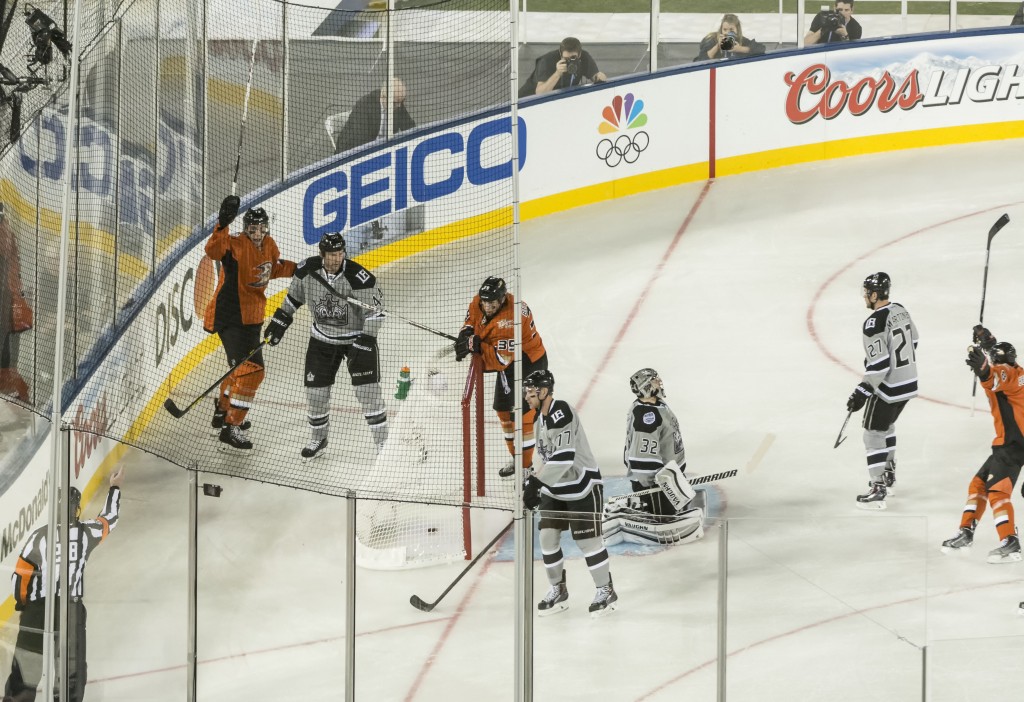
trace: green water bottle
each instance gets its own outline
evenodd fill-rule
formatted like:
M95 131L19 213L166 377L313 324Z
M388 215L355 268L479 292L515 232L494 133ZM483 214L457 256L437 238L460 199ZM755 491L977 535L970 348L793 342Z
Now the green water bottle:
M408 366L403 366L401 370L397 385L397 390L394 397L399 400L404 400L407 396L411 385L410 370Z

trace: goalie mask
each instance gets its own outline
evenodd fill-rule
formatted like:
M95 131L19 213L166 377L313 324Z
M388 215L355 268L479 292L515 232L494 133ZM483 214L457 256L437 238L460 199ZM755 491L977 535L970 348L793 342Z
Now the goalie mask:
M662 381L659 376L657 371L651 368L643 368L633 374L630 378L630 388L637 397L641 399L648 397L655 397L661 399L665 399L665 394Z
M1001 364L1016 365L1016 354L1015 347L1008 342L998 342L991 348L991 359L994 364Z

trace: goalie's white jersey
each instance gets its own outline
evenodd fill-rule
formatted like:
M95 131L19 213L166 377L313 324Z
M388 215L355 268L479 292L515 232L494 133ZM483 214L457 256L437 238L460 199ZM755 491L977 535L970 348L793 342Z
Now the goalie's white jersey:
M541 492L559 500L568 501L580 499L588 495L596 485L602 485L602 477L585 433L574 408L566 402L558 399L552 401L547 413L539 412L535 425L536 448L543 464L536 476L545 486Z
M678 420L673 411L663 401L658 400L652 405L636 399L627 414L627 428L624 452L624 462L627 468L627 476L632 480L637 481L648 487L654 485L654 474L673 459L684 472L686 468L685 452Z

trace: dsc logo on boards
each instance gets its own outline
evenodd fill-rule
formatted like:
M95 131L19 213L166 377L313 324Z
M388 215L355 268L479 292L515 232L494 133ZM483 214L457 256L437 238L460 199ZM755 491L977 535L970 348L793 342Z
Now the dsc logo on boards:
M355 227L420 203L426 203L455 193L466 184L481 186L512 178L511 157L495 164L490 156L500 152L511 132L509 117L502 116L475 126L466 137L458 131L446 132L429 137L414 145L404 145L334 171L309 184L303 198L303 230L305 243L316 244L323 234ZM519 169L523 168L526 158L526 124L520 116L518 123Z

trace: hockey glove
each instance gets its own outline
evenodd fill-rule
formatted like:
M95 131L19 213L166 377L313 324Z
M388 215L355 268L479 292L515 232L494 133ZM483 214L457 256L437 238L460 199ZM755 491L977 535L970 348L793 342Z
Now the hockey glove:
M980 346L983 350L988 351L997 343L997 339L992 334L989 330L980 324L973 326L973 343Z
M990 375L990 368L988 358L979 346L972 346L969 351L968 356L965 362L977 376L980 380L984 381L988 379Z
M533 510L540 506L541 500L541 490L545 484L532 475L529 475L524 482L523 491L523 504L526 509Z
M237 215L240 208L240 198L234 195L230 195L223 200L220 209L218 217L218 225L221 227L227 227L233 222Z
M867 401L874 393L872 386L865 382L861 382L854 390L849 397L847 403L847 407L848 411L853 412L860 411Z
M281 340L286 330L294 319L279 308L274 313L264 332L264 338L269 342L271 346L276 346Z
M472 352L472 339L475 336L471 327L464 327L460 332L454 344L456 356L456 360L461 361ZM477 340L480 338L476 336Z

